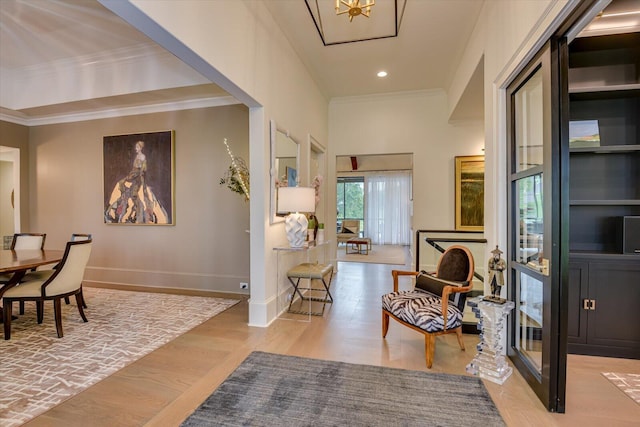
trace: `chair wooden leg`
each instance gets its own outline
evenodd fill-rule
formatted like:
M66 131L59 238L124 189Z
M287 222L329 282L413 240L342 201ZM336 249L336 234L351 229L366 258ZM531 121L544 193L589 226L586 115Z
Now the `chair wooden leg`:
M382 337L385 338L387 334L389 327L389 314L382 310Z
M44 301L42 300L38 300L40 301L36 301L37 321L38 324L42 324L43 322L44 305Z
M68 305L70 304L70 300L68 296L66 296L65 298L64 296L65 304Z
M23 301L19 301L19 313L20 315L24 315L25 309L25 302Z
M89 308L88 307L85 300L82 288L81 286L79 294L82 300L82 307L85 309Z
M81 292L75 294L76 301L78 309L79 312L84 322L88 322L83 309L83 297Z
M460 346L461 350L465 351L465 346L463 341L462 328L460 327L455 329L458 342Z
M425 346L426 362L427 368L431 369L433 362L435 347L435 342L436 336L432 334L425 334Z
M11 329L12 307L12 302L5 299L3 303L3 311L4 333L4 339L9 341L11 334Z
M59 339L63 337L62 321L61 304L61 299L63 298L56 298L53 300L54 308L54 314L57 334Z

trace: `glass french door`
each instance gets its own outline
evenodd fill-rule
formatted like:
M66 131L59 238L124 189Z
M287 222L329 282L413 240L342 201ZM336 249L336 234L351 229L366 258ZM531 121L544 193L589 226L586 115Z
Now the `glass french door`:
M516 367L549 410L555 412L564 412L566 368L566 332L562 333L561 310L561 266L562 262L561 251L561 182L563 170L560 163L560 109L561 101L558 72L557 50L550 41L507 88L509 165L508 170L508 266L509 276L508 296L515 304L508 331L508 355Z

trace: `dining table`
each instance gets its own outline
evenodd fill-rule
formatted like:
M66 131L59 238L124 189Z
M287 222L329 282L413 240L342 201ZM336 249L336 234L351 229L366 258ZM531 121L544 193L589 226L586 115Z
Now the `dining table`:
M0 275L7 275L9 278L0 282L0 298L9 289L17 285L27 272L40 266L59 263L62 259L64 254L64 250L36 249L24 249L20 250L0 250ZM0 306L0 322L2 322L2 309Z

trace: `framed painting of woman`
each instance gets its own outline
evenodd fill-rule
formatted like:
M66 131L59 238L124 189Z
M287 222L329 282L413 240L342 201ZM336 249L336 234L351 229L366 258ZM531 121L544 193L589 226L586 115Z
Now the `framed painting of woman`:
M108 224L174 225L174 130L147 133L107 136L103 137L104 222Z

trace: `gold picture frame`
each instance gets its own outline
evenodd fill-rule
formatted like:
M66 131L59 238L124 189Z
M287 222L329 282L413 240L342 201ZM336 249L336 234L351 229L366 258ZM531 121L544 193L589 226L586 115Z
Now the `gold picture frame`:
M484 231L484 179L485 163L484 156L480 155L476 156L455 156L455 230L466 231Z
M103 175L104 205L103 216L105 224L152 225L175 225L174 181L175 183L174 130L165 131L107 136L103 137Z

